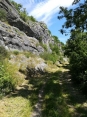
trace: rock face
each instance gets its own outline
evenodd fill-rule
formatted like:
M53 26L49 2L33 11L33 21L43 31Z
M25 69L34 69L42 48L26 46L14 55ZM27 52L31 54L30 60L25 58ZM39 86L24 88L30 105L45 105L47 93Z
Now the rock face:
M11 26L4 23L0 21L0 45L2 45L6 47L8 49L13 50L17 49L15 50L26 51L31 51L32 53L39 54L43 52L44 52L44 50L37 39L36 38L27 36L24 32L20 31L18 28L14 27Z
M0 0L0 9L3 9L6 13L7 15L7 19L10 24L18 28L24 32L27 32L25 33L29 36L34 35L33 31L32 31L28 25L21 19L20 20L20 16L17 11L14 7L9 1L10 0Z
M49 43L53 43L54 40L53 39L51 35L50 35L48 30L46 26L43 22L34 22L30 21L27 23L24 22L20 17L17 11L14 7L9 1L10 0L0 0L0 9L3 9L6 13L7 15L7 19L8 21L11 25L16 27L22 31L26 33L26 35L32 37L36 38L36 39L44 44L46 44L49 52L51 52L51 50L49 46Z
M9 21L19 19L20 18L18 12L16 10L9 1L10 0L0 0L0 9L3 9L6 13L9 20Z
M31 51L32 53L39 54L44 52L44 51L52 53L52 52L51 48L52 49L51 45L55 45L55 40L50 33L50 32L47 27L45 23L36 21L34 22L30 20L29 20L26 22L25 22L21 19L19 14L15 8L10 2L10 0L0 0L0 10L4 11L6 15L6 19L7 23L9 24L6 24L6 22L1 22L0 20L0 44L5 46L8 49L16 49L22 51ZM59 44L58 46L61 51L59 52L62 52L61 45ZM1 19L1 14L0 17Z

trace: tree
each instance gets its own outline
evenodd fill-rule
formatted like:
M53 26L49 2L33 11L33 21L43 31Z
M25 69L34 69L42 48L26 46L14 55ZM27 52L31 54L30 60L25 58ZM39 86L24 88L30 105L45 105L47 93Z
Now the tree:
M28 19L28 14L25 8L23 8L23 9L20 13L20 17L26 22Z
M70 59L70 63L71 69L70 67L72 74L73 72L75 76L73 77L79 77L77 76L81 73L84 73L87 69L87 65L85 64L87 60L87 40L86 33L78 33L76 32L75 36L74 38L72 33L70 38L67 42L65 49L65 53Z
M76 1L72 4L79 3L77 4L76 5L75 7L70 9L62 7L60 7L60 9L58 19L60 19L65 18L66 20L66 22L62 25L62 29L60 30L62 34L67 31L63 30L66 28L66 29L70 28L70 32L71 32L78 29L78 28L82 31L83 31L87 30L87 0L84 1L84 3L81 3L80 0L74 0ZM63 15L60 15L61 14Z
M62 25L62 29L60 30L62 34L67 32L66 31L65 29L70 29L70 35L71 35L66 44L65 49L65 55L67 55L69 57L70 61L70 69L72 77L72 78L75 82L80 84L82 89L85 90L87 87L87 63L86 65L87 57L87 0L84 1L84 3L80 2L80 0L74 0L73 4L77 6L74 6L74 8L70 9L62 7L60 7L60 9L58 19L60 19L65 18L66 20L64 24Z

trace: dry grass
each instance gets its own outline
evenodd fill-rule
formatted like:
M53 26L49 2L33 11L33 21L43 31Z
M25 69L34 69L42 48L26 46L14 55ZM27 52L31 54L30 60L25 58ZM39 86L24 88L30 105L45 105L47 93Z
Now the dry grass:
M29 117L31 113L31 108L29 100L26 99L22 97L18 96L19 97L4 98L3 100L0 100L0 108L1 106L0 111L0 117Z

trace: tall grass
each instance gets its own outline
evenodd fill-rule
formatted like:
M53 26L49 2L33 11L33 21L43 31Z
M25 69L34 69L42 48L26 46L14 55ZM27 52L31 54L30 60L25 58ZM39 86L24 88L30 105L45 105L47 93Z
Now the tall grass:
M2 63L0 63L0 92L4 94L8 94L10 92L14 90L17 84L17 79L18 81L16 73L17 69L17 67L11 64L7 61L6 60Z
M17 70L18 70L16 66L8 62L8 60L9 56L7 55L9 55L7 51L6 49L5 51L5 48L1 46L0 47L0 92L1 94L0 95L4 94L8 94L9 92L14 90L17 84L17 75L16 74Z
M41 54L40 53L41 58L42 58L47 61L48 60L52 61L54 64L58 59L58 55L55 53L51 53L45 52Z

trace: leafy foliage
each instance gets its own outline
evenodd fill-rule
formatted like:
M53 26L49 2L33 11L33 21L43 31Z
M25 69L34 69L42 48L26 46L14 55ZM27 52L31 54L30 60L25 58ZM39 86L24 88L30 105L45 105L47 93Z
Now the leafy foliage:
M6 51L4 47L0 46L0 90L1 94L6 94L13 90L14 90L15 87L17 83L17 79L16 72L17 68L13 65L8 62L8 59L9 55L7 51Z
M86 34L87 30L87 0L83 1L85 2L80 2L80 0L74 0L73 4L79 4L76 6L72 8L74 9L63 8L65 7L60 7L60 11L59 14L58 19L66 18L66 20L64 24L62 25L62 29L60 30L62 34L67 32L64 30L66 29L70 29L70 35L71 35L69 40L67 41L65 49L65 55L67 55L70 59L70 69L72 76L72 80L73 78L74 82L79 83L81 85L82 91L83 89L86 94L87 92L86 93L87 83L87 67L86 63L87 59L87 35L86 37L87 33ZM61 14L63 15L60 15Z
M29 20L30 20L34 22L37 20L32 16L28 16L28 14L25 7L24 9L22 6L22 5L17 3L13 1L10 2L13 4L20 15L20 16L22 19L23 20L26 22Z
M2 9L0 9L0 20L2 21L6 21L6 12Z
M53 53L56 53L59 57L60 53L60 49L59 45L61 45L61 44L57 36L52 36L54 40L54 44L49 43L51 44L49 44L51 49Z
M32 16L28 16L28 19L34 22L36 22L36 19Z
M6 49L2 46L0 46L0 61L3 61L4 59L9 57L9 54Z
M51 44L50 43L50 47L52 51L53 52L54 52L58 55L60 55L60 51L58 45L59 44L53 44L55 45Z
M3 65L1 62L0 65L0 92L4 94L6 94L10 92L11 91L13 91L17 83L15 77L15 67L6 61L4 61Z
M49 60L53 62L54 64L58 59L58 57L56 53L52 53L44 52L44 53L40 55L44 60L48 61Z
M51 36L54 38L54 42L57 43L59 43L60 42L57 36Z
M87 38L86 33L79 33L75 32L74 35L76 36L73 36L73 32L70 38L67 42L65 49L65 53L70 59L70 68L73 80L75 81L73 82L80 83L81 85L83 90L87 85L87 77L86 77L87 75L86 70L87 72L87 67L86 63L87 59Z
M60 7L60 9L58 19L60 19L65 18L66 20L64 24L62 26L63 29L60 30L60 31L62 34L67 31L64 30L66 28L70 28L70 32L74 31L76 28L76 30L79 29L82 31L85 31L87 28L87 0L84 1L84 3L82 2L78 2L81 0L75 0L73 4L77 3L79 4L75 7L71 9L66 8L62 7ZM60 15L61 14L63 15Z
M27 14L25 7L22 11L21 9L20 16L25 22L28 20L28 12Z
M10 2L15 6L16 10L20 13L21 8L22 10L22 5L17 3L13 1Z
M41 41L40 44L44 49L46 52L47 50L47 45L42 43Z

